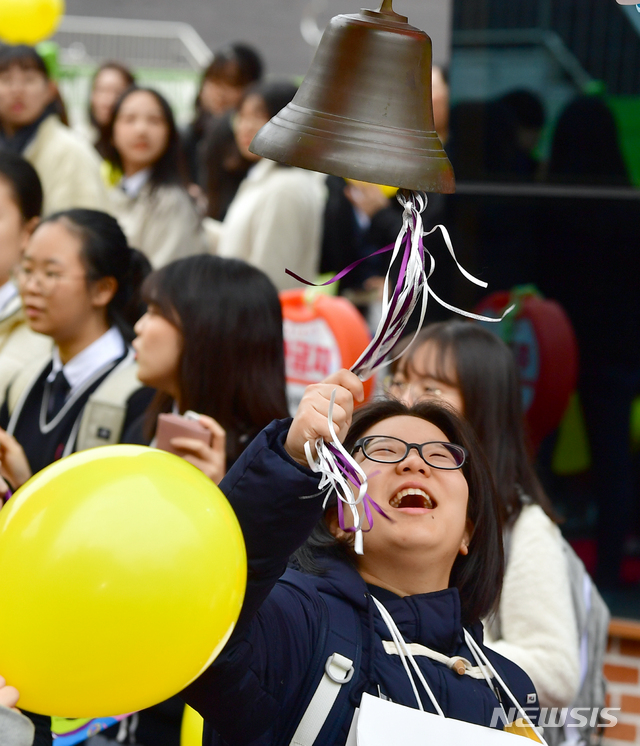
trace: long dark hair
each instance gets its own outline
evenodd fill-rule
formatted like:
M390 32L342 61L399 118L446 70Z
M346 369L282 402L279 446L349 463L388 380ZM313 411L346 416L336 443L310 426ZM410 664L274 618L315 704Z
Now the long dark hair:
M88 284L106 277L114 277L117 283L117 290L106 309L108 321L119 328L124 338L129 342L133 337L133 326L143 312L140 297L140 291L143 280L151 270L150 262L142 253L129 247L126 237L115 218L101 211L79 208L59 212L47 217L41 224L60 222L72 233L78 235L81 240L81 252L80 257L86 269Z
M20 211L23 221L27 222L42 214L43 192L40 180L36 171L31 164L18 154L8 151L0 150L0 177L9 187L14 201Z
M513 355L508 346L493 333L475 323L453 320L429 325L421 331L409 351L396 365L396 370L419 374L420 368L415 365L426 342L434 344L436 368L433 372L437 379L459 388L464 402L464 416L473 427L491 467L502 508L504 522L511 526L520 513L524 496L541 506L550 518L557 520L553 508L540 483L533 467L525 428L517 369ZM453 366L457 379L452 381L449 372Z
M88 113L90 122L98 132L98 138L95 144L95 148L102 158L106 159L110 151L109 144L110 146L109 122L103 125L99 124L95 118L92 108L90 104ZM126 84L125 89L135 85L135 78L132 72L123 64L117 61L109 60L101 64L97 69L92 79L91 89L92 93L97 79L102 72L106 70L113 70L119 73Z
M457 555L451 571L449 586L457 588L460 595L463 624L471 624L487 616L496 606L501 592L504 567L504 557L501 536L501 511L488 464L472 428L449 407L433 401L420 401L410 406L396 399L379 399L363 406L355 412L351 427L344 441L344 447L351 452L357 440L378 423L395 416L412 416L428 421L440 429L451 442L463 446L469 454L462 468L469 490L467 517L473 525L473 534L470 542L468 555ZM333 555L355 564L350 544L334 538L323 519L316 527L307 541L294 555L294 563L304 571L316 574L322 570L322 555Z
M179 329L183 338L183 349L179 367L180 410L191 410L214 417L227 432L227 457L231 463L238 457L250 439L271 421L288 416L285 389L284 357L281 307L275 286L262 271L239 260L206 255L199 255L175 261L152 273L143 286L143 297L147 303L153 303L164 317ZM167 394L159 393L147 412L145 432L148 438L153 435L158 414L171 408L172 400Z
M186 171L178 132L172 110L167 100L158 92L150 88L133 86L124 92L115 104L111 119L106 129L105 135L107 140L105 159L122 171L123 166L121 158L113 142L114 126L121 108L125 100L134 93L143 92L150 94L155 98L161 108L168 131L168 137L166 149L157 161L152 165L149 183L152 189L165 185L175 184L184 186L186 182Z

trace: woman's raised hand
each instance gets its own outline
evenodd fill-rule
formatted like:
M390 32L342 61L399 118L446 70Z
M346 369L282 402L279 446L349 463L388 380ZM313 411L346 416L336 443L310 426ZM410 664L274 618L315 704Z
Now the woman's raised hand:
M328 418L331 395L336 391L335 401L333 409L333 421L336 432L340 440L344 439L350 426L354 408L354 400L361 403L364 399L363 383L350 371L343 369L331 375L321 382L307 387L292 423L285 444L285 449L292 458L302 465L308 465L304 447L306 442L314 443L319 437L327 441L331 440Z
M186 437L173 437L170 442L173 447L180 451L180 456L198 468L213 481L218 484L225 475L226 471L226 431L211 417L204 415L200 415L198 422L212 433L212 443L209 447L202 441Z
M8 480L12 487L16 489L26 482L32 475L30 466L23 450L21 446L15 438L0 428L0 473L4 478Z
M7 686L4 678L0 675L0 706L11 708L15 708L19 698L19 692L13 687Z

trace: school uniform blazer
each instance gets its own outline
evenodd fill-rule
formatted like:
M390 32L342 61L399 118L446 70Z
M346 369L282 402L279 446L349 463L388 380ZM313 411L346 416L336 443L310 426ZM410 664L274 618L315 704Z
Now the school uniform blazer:
M323 597L336 596L347 601L342 635L359 621L362 641L361 661L351 684L349 707L337 737L328 738L326 728L320 732L315 746L340 746L345 743L354 710L363 692L385 696L399 704L416 707L413 691L399 656L387 653L382 643L391 637L370 596L374 594L387 608L405 638L451 657L458 656L474 660L464 641L459 595L456 588L402 598L386 590L369 587L351 564L337 558L323 560L326 574L316 577L288 569L285 579L295 575L296 583L278 581L286 569L288 557L302 544L322 515L323 494L318 493L318 476L290 459L283 446L290 420L273 422L255 438L219 485L235 511L243 531L248 557L248 586L239 622L227 646L209 669L183 692L183 698L209 722L203 742L206 746L272 746L289 740L300 718L299 697L304 693L304 686L321 630ZM499 702L485 681L456 673L445 664L417 654L416 661L447 716L489 727ZM483 649L523 707L528 707L535 723L537 704L534 686L528 676L516 665L489 649ZM482 626L479 622L468 630L482 646ZM425 711L435 712L426 693L420 691ZM503 695L506 709L510 701Z
M35 137L29 144L23 154L36 170L42 183L44 197L43 212L45 216L59 211L74 208L86 208L107 211L109 203L106 191L100 172L101 160L94 148L81 136L63 124L56 115L52 114L41 123Z
M301 287L298 282L284 272L287 268L304 278L313 281L319 267L322 221L326 196L324 176L307 170L283 166L269 159L262 159L250 171L241 184L222 223L207 219L207 231L212 251L220 256L242 259L264 271L279 290Z
M144 253L150 261L155 270L172 261L196 254L208 252L199 216L192 200L185 189L177 185L162 185L153 190L147 182L136 197L131 197L117 185L109 190L111 212L116 216L130 244Z
M0 313L0 400L4 400L7 388L14 376L25 366L35 360L45 358L51 354L53 343L51 338L32 331L27 324L23 311L21 300L19 296L15 296Z

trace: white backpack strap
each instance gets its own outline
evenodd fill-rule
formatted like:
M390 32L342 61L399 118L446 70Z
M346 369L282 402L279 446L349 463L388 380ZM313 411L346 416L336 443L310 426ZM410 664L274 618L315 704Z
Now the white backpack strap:
M334 653L326 661L324 674L291 740L290 746L312 746L321 730L338 696L342 685L350 681L354 673L353 661L338 653Z
M99 446L115 444L119 442L126 417L128 400L133 393L143 386L137 377L137 368L133 350L130 350L127 356L108 374L104 380L90 396L83 410L77 438L74 442L73 450L80 451Z

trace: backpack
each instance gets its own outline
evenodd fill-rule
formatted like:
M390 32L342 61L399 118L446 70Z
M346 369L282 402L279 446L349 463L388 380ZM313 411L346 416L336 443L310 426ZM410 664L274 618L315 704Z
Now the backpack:
M577 623L580 648L580 685L579 690L570 708L585 708L601 710L605 705L606 681L603 674L604 657L606 650L610 617L609 609L599 593L584 565L569 543L562 537L562 544L567 564L573 607ZM589 744L597 737L599 722L592 726L590 716L586 725L581 727L571 727L572 732L579 731L580 743ZM544 735L550 746L556 746L565 740L566 732L565 728L546 728Z

